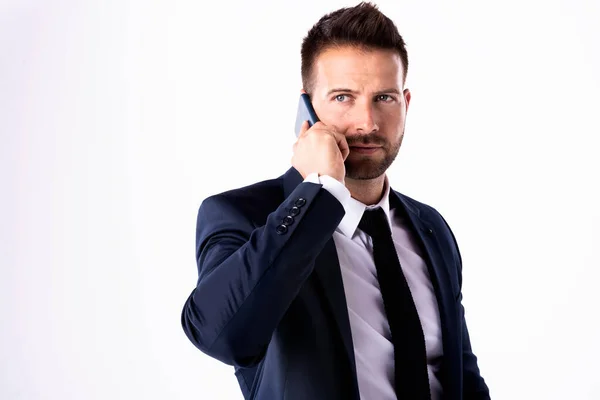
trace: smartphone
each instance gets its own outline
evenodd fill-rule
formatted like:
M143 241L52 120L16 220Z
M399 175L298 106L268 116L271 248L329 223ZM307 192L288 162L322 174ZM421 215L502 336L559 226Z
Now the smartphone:
M296 120L295 127L295 133L297 138L300 133L302 124L305 120L309 122L309 127L315 124L319 120L313 107L311 103L310 98L307 93L302 93L299 100Z

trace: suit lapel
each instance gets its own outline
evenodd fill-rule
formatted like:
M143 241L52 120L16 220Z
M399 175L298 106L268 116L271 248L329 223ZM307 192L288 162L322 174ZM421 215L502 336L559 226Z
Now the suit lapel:
M446 314L447 310L447 305L452 303L454 296L448 270L442 256L435 237L436 233L433 229L433 225L421 215L420 210L409 204L403 197L403 196L392 190L390 192L390 203L391 207L400 208L410 223L413 232L416 236L417 242L421 245L425 255L428 268L435 290L441 313Z
M392 190L390 190L390 206L400 207L401 212L406 216L419 243L422 247L429 273L434 289L439 309L444 353L444 367L451 365L457 365L460 355L457 341L461 339L457 336L458 328L455 307L456 298L453 292L448 269L442 253L436 238L437 233L433 228L434 224L427 220L418 209L407 202L403 195ZM446 370L444 375L453 372ZM443 386L448 388L447 384Z

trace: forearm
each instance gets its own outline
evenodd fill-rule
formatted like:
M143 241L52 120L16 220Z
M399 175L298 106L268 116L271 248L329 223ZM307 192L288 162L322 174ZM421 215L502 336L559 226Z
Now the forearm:
M199 283L185 304L182 319L185 332L193 343L204 352L226 363L251 364L262 354L276 327L314 267L314 260L331 236L344 214L343 207L331 194L314 184L305 183L300 185L277 209L269 215L264 226L253 230L251 226L240 226L240 220L231 217L234 210L224 209L222 204L203 204L199 213L215 218L215 213L220 213L224 219L217 229L199 236ZM276 230L293 205L294 201L302 196L307 202L283 235ZM199 223L204 216L199 215Z

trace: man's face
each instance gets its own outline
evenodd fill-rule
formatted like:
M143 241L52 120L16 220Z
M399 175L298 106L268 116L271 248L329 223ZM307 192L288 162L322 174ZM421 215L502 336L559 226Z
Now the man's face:
M362 180L377 178L383 174L396 158L403 138L406 114L410 99L410 93L407 89L403 90L403 69L400 57L396 52L389 50L363 50L349 46L326 49L316 58L313 70L313 86L311 96L311 101L320 120L327 125L335 127L337 131L345 135L351 151L345 162L346 176L351 179Z

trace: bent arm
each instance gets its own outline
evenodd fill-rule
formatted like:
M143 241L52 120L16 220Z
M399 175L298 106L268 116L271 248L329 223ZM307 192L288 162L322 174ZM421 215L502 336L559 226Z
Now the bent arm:
M260 361L275 329L313 269L315 259L332 235L344 214L344 208L337 199L318 184L305 182L300 184L282 204L268 216L265 226L258 227L225 196L215 196L204 201L199 209L196 241L199 278L197 285L185 303L182 314L183 329L194 345L207 354L226 363L247 366L252 365ZM300 197L306 201L284 233L277 229Z

